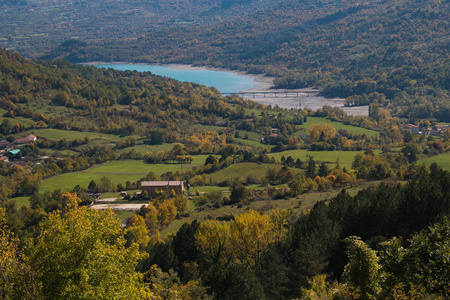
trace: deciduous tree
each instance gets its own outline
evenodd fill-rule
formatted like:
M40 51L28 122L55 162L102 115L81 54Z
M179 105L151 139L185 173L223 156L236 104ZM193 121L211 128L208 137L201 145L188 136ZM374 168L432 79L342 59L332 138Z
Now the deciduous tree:
M104 211L88 210L86 207L78 207L76 195L67 194L70 203L63 212L56 211L50 214L48 219L41 226L41 234L34 243L28 247L28 263L36 271L36 280L41 284L43 296L48 299L152 299L152 294L146 289L142 280L142 276L135 271L135 267L139 258L141 258L136 243L126 249L120 222L110 210Z

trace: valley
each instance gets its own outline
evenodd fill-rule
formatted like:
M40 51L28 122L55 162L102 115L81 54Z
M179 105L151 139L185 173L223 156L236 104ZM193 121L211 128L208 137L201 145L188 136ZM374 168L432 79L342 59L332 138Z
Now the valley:
M445 299L449 297L450 129L449 1L376 0L372 1L214 0L149 1L69 0L0 0L0 284L2 299L146 299L158 300L299 299Z

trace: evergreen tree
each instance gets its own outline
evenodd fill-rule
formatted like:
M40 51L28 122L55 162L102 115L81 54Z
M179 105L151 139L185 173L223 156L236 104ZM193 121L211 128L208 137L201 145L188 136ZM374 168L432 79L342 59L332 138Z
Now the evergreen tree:
M326 177L328 174L328 168L325 162L322 162L320 165L318 172L318 176L322 177Z
M306 171L306 176L310 178L314 178L316 175L316 163L313 158L314 157L310 156L309 157L308 165Z

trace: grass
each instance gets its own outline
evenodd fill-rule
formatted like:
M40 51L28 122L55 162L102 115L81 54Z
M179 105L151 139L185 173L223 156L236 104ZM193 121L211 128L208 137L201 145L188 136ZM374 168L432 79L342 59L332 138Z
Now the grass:
M93 180L98 183L104 175L105 176L109 177L114 184L124 184L128 181L132 182L140 179L145 176L150 172L153 172L158 175L169 171L175 171L180 170L180 164L148 164L142 161L134 160L122 160L118 161L110 161L103 164L97 165L85 170L81 171L63 174L52 177L43 181L40 188L39 192L50 191L60 188L63 190L71 190L75 185L88 186L90 181ZM183 171L194 166L203 164L206 159L207 155L198 155L193 157L194 159L192 163L183 165Z
M208 193L216 191L228 192L229 191L229 187L227 186L223 187L215 186L202 186L200 187L192 187L190 188L190 192L193 193L198 189L201 193Z
M0 122L4 120L4 119L9 120L12 125L13 125L17 123L26 128L33 126L37 122L35 122L31 119L26 118L22 117L18 117L12 118L1 117L0 120ZM24 136L26 136L25 134Z
M56 156L77 156L80 154L79 152L67 149L63 150L46 149L42 149L42 150L45 154L46 155L55 155L56 153Z
M104 139L110 141L116 142L120 140L127 139L125 138L121 138L118 136L110 134L105 134L89 132L74 131L68 130L54 129L50 128L48 129L34 129L29 133L32 133L38 137L44 137L50 140L61 140L63 137L67 140L73 140L77 139L82 140L86 137L90 139Z
M328 123L332 124L335 128L336 130L343 129L353 134L365 134L368 136L374 137L378 136L379 133L376 131L350 125L346 125L338 122L335 122L325 118L313 117L308 117L307 122L301 125L299 125L300 128L305 129L314 124L319 124ZM303 129L302 131L296 132L296 134L303 133Z
M338 157L340 159L342 167L346 167L350 171L355 154L361 151L310 151L302 149L296 149L294 150L289 150L281 152L273 153L268 153L268 157L274 157L276 161L281 161L282 156L289 157L287 156L292 156L295 161L298 157L302 162L308 161L309 158L306 155L311 156L316 160L322 161L329 162L334 164ZM374 152L377 156L382 151L376 150Z
M237 163L217 172L207 175L207 181L210 177L213 182L222 182L228 179L231 179L239 177L246 178L251 175L257 178L259 178L265 175L268 168L274 168L277 170L283 167L282 165L272 164L243 163ZM299 172L299 169L290 169L294 172Z
M16 202L18 208L25 206L29 207L30 205L30 201L29 203L30 196L25 196L21 197L17 197L10 199Z
M235 130L238 131L240 136L243 137L247 134L248 135L248 139L251 140L259 142L260 138L261 138L261 134L256 132L249 131L243 130Z
M263 147L266 146L260 143L260 142L249 139L238 138L234 138L234 141L237 143L244 145L255 146Z
M224 193L225 195L230 192L230 188L227 186L224 187L220 186L203 186L201 187L191 187L190 190L191 193L195 193L196 190L199 190L201 194L202 193L208 193L216 191L220 191ZM262 189L265 187L259 184L255 184L253 185L249 185L245 187L248 189L255 190Z
M131 149L134 149L135 151L144 155L148 152L152 152L155 153L159 151L164 151L168 152L173 149L174 144L172 143L165 143L167 144L157 145L139 145L118 150L117 153L121 154L122 153L131 151Z
M430 165L433 163L436 163L443 168L447 170L450 170L450 152L446 152L437 156L429 157L421 159L416 163L422 164L425 163L425 164Z

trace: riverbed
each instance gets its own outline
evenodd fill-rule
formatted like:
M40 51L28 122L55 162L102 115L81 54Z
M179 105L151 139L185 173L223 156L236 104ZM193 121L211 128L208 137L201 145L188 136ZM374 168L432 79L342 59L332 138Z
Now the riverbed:
M177 64L165 65L132 64L124 63L111 63L93 62L88 64L98 67L110 67L119 70L126 70L149 71L155 74L170 77L182 81L189 81L194 82L208 86L214 86L219 89L222 93L235 93L244 92L243 98L252 100L267 105L278 106L282 108L293 109L307 108L313 110L319 109L326 105L341 107L347 114L357 116L368 116L368 106L350 107L344 107L345 98L326 98L318 95L320 91L317 90L316 93L311 93L312 89L290 89L288 93L281 94L288 90L282 89L273 89L273 82L275 78L262 75L248 74L244 72L227 70L207 67L201 67Z

